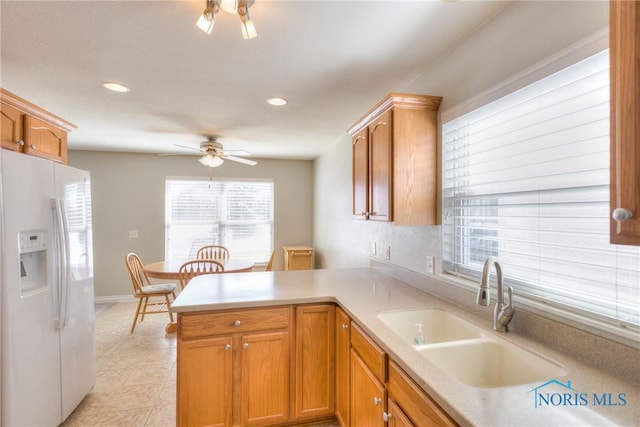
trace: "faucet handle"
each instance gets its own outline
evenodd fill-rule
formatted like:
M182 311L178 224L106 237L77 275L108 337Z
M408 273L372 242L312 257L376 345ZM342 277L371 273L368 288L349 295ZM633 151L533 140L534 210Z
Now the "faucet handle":
M515 311L515 308L513 302L513 288L512 286L508 286L507 290L508 298L508 303L504 304L503 307L503 311L506 317L507 316L512 317Z

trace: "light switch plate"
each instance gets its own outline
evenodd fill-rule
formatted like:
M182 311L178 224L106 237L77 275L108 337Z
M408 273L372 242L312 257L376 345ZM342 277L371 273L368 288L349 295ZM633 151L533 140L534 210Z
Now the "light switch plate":
M129 230L128 234L129 238L138 238L138 230Z

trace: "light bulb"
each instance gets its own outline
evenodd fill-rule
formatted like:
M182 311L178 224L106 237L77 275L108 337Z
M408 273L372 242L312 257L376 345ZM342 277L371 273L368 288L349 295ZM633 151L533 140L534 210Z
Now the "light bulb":
M213 16L210 12L209 14L205 11L200 17L197 22L196 25L204 32L210 35L212 31L214 26L214 21ZM207 16L208 14L210 17L210 18Z
M248 18L241 23L242 34L244 39L251 39L256 37L257 33L254 25L251 19L249 18Z

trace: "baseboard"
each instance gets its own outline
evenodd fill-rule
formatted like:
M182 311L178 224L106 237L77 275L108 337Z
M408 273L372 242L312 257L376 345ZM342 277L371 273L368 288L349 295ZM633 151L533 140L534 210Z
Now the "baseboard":
M104 304L122 302L134 302L138 300L131 295L116 295L112 296L108 296L94 297L94 304Z

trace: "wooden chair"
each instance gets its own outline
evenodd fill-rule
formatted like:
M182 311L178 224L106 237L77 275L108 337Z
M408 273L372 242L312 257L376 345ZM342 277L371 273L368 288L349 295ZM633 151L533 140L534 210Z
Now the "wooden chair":
M196 259L200 260L207 259L220 260L225 261L229 259L229 251L225 247L216 245L209 245L201 247L198 251L196 255Z
M138 298L138 302L133 322L130 333L133 333L136 326L139 315L141 315L141 323L144 319L145 314L168 313L171 322L174 322L173 314L169 309L171 301L169 298L170 294L174 301L176 297L175 292L176 284L172 283L164 284L151 284L146 274L143 269L143 265L138 255L134 253L129 253L125 258L125 264L129 273L134 289L134 297ZM164 298L159 301L149 301L150 298Z
M273 264L275 252L275 250L273 250L267 265L265 271L272 271L273 269Z
M193 277L205 274L215 274L224 272L224 267L221 262L211 259L202 259L196 260L188 261L181 265L179 272L179 279L182 290L186 286Z

